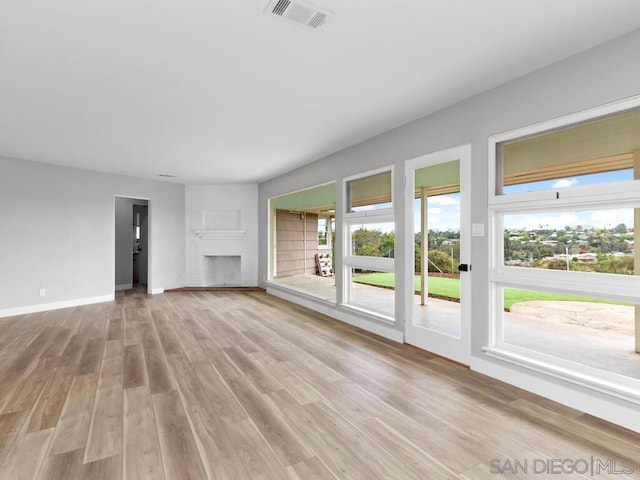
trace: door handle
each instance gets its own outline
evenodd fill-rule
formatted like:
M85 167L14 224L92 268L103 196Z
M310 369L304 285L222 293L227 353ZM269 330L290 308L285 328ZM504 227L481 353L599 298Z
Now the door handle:
M467 272L471 270L471 266L468 264L459 264L457 268L459 272Z

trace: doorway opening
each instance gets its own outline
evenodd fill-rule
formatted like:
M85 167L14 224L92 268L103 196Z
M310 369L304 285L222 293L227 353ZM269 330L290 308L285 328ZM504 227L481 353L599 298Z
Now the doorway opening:
M148 216L149 200L143 199L120 197L115 197L115 291L126 291L136 289L146 292L148 288L149 254L149 239Z

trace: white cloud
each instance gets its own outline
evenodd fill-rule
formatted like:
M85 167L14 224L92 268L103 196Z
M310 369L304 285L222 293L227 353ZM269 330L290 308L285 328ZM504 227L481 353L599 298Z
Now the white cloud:
M579 183L578 179L574 178L566 178L564 179L559 179L552 183L552 188L564 188L573 186Z
M529 214L505 215L505 228L510 229L536 230L541 228L546 229L561 229L568 225L573 225L586 224L586 221L581 221L579 216L575 214L570 214L565 213L561 214Z
M460 218L460 207L459 194L448 195L429 197L428 210L428 229L444 231L449 230L459 230ZM420 232L420 199L414 199L414 232Z
M633 226L633 208L621 208L616 210L611 209L579 212L528 214L514 214L505 216L505 228L511 229L535 230L540 228L547 229L562 229L566 226L575 227L579 225L600 228L612 228L621 223L623 223L629 226Z
M459 198L455 198L450 196L443 195L439 196L429 197L428 202L429 205L435 205L446 206L459 205Z
M623 223L629 227L634 226L634 216L633 209L629 208L621 208L614 210L601 210L592 212L590 216L590 224L595 227L606 228L612 228L619 224Z

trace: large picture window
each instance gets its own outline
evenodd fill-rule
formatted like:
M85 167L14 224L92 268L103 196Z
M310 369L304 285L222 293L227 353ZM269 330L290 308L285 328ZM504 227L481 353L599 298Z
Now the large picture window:
M640 245L640 169L640 98L628 101L490 138L490 154L496 163L489 183L494 186L489 199L492 224L491 243L492 334L486 351L490 354L585 385L640 403ZM629 395L629 384L637 394Z
M270 253L270 281L282 287L286 287L317 298L331 302L336 302L336 292L334 272L333 241L332 242L336 203L336 183L323 185L270 199L271 220L270 225L271 248Z
M346 179L344 184L346 201L344 220L344 257L343 261L344 281L343 303L348 306L368 313L390 322L394 321L395 303L395 279L394 268L395 246L395 223L392 188L392 171L388 169Z

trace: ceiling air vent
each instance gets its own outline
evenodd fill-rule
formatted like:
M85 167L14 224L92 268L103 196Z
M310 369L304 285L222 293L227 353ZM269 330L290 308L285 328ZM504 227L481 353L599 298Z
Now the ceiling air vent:
M324 25L329 18L334 14L326 9L320 8L310 3L303 0L272 0L268 5L264 13L272 14L284 18L290 21L316 29Z

